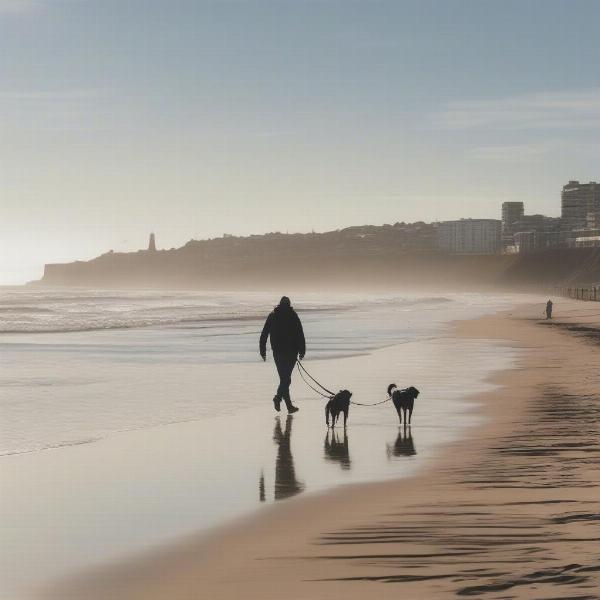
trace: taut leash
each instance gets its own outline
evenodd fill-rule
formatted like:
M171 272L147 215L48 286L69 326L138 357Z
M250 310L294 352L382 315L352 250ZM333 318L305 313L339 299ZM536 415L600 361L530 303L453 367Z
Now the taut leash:
M310 374L303 365L301 361L297 358L297 364L298 370L302 378L309 387L324 397L328 398L332 398L336 394L325 387ZM318 386L325 392L328 394L326 395L321 392L308 383L304 377L303 372Z
M308 382L304 376L302 369L300 367L300 363L298 360L297 365L298 371L302 379L310 389L324 398L329 399L330 399L334 396L332 396L325 394L318 389L314 387Z

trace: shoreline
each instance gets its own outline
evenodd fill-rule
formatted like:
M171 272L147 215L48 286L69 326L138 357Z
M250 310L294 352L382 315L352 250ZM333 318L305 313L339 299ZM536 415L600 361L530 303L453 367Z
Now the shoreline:
M530 446L536 423L531 415L544 416L544 441L555 439L557 426L540 403L540 387L564 386L577 389L571 398L587 398L584 409L595 413L593 372L589 368L600 359L599 350L590 345L590 338L579 339L557 327L541 327L530 307L455 324L460 337L497 339L530 349L513 369L494 375L491 382L502 387L481 395L480 410L486 422L468 430L471 435L447 445L428 469L404 479L358 484L292 500L224 527L204 538L188 541L111 575L110 598L191 599L200 593L209 598L321 598L358 597L370 592L383 598L410 593L410 597L495 596L501 590L510 590L510 597L527 598L564 597L566 585L583 594L600 590L594 559L592 528L597 528L599 472L585 453L594 449L572 440L560 446ZM59 591L61 597L107 598L106 580L85 579ZM572 313L574 308L592 326L600 321L589 306L567 301L560 303ZM575 374L565 372L576 364L585 375L577 385ZM569 473L562 473L561 451L568 453ZM597 427L592 420L587 435L597 440ZM558 389L552 399L561 406L562 392ZM581 428L571 425L567 431L576 437ZM557 529L564 530L563 539L555 539Z

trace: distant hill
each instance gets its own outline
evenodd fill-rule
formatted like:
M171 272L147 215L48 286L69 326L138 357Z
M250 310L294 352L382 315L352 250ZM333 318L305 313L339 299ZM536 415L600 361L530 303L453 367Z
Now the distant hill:
M174 288L181 289L282 289L318 288L371 289L398 289L416 287L456 289L508 286L520 289L580 282L600 282L600 249L565 249L519 255L453 255L440 253L436 248L435 226L422 223L392 225L354 227L325 233L293 234L275 233L245 237L226 236L209 240L193 240L178 249L124 253L109 252L89 261L47 265L40 284L62 286Z

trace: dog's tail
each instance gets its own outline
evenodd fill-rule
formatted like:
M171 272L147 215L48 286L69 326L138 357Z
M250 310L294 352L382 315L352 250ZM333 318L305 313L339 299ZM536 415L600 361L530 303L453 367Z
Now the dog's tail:
M393 383L389 385L387 389L388 396L391 396L392 394L392 390L395 388L397 388L397 385Z

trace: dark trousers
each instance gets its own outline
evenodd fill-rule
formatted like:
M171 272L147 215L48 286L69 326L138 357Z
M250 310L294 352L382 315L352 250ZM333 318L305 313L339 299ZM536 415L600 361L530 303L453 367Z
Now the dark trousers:
M297 353L290 354L288 353L274 353L274 359L280 380L280 383L277 390L277 396L284 399L286 403L290 401L289 389L291 382L291 375L295 366L297 358Z

